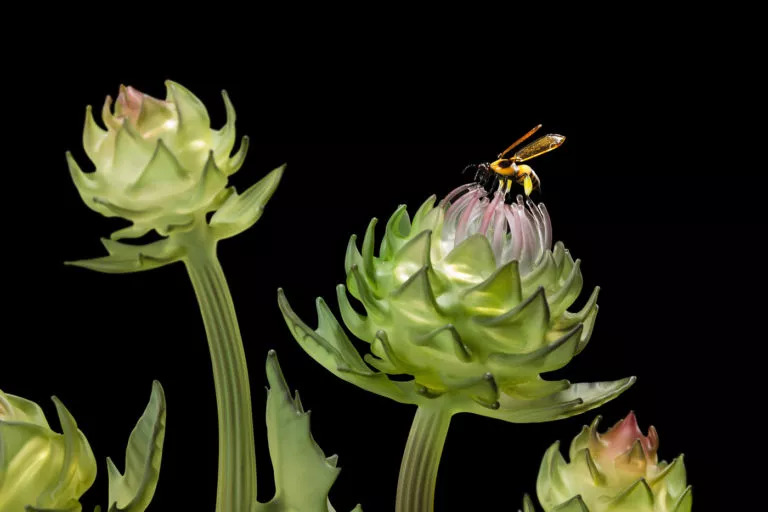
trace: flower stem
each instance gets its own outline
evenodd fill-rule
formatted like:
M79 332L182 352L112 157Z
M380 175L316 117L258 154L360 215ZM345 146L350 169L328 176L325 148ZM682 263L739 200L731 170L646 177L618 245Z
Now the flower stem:
M439 403L419 406L415 415L406 446L401 465L397 491L396 512L432 512L434 508L434 498L438 468L451 418L451 412Z
M210 237L207 224L202 223L198 229L178 235L178 239L187 249L185 263L197 297L205 326L211 356L218 413L218 478L216 512L245 512L251 510L257 501L255 449L249 380L243 345L231 295L222 269L216 255L216 242Z

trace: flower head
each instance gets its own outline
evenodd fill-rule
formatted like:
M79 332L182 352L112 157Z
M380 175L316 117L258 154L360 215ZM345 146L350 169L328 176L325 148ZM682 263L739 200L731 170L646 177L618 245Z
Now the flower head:
M569 452L570 463L566 463L559 450L559 443L555 443L547 452L541 466L537 483L537 494L545 512L566 510L587 510L591 512L687 512L691 511L692 495L691 487L686 485L686 475L682 455L668 463L658 460L659 437L654 427L650 427L646 436L641 432L634 413L630 412L628 416L603 434L598 433L599 416L572 441Z
M54 398L63 434L58 434L51 429L40 407L35 403L20 397L0 392L0 510L7 512L24 512L26 505L42 509L67 509L79 507L79 497L93 484L96 474L96 463L90 447L83 434L77 428L75 421L61 402Z
M469 411L517 422L550 420L571 415L596 406L620 393L633 382L633 378L609 383L585 384L543 380L539 374L563 367L588 344L597 312L597 288L580 312L566 311L579 295L583 283L578 260L574 261L561 242L552 247L551 223L545 207L519 198L509 205L501 191L489 196L481 186L470 184L459 187L434 207L435 197L429 198L410 220L403 204L390 218L377 256L374 252L375 218L369 225L360 251L353 235L346 252L347 283L336 288L341 314L348 329L372 346L363 363L322 299L318 299L319 328L313 331L296 316L281 293L279 302L294 335L306 350L335 374L364 388L404 402L415 403L437 397L448 397L454 411ZM367 315L360 315L347 298L347 291L363 305ZM389 380L387 375L412 375L411 381Z
M71 154L67 155L71 173L82 198L89 207L106 216L118 216L133 221L132 227L114 234L113 238L141 236L154 228L163 234L188 226L195 216L217 208L226 198L227 177L237 171L242 164L248 147L248 139L244 138L240 150L234 157L229 157L235 141L235 112L225 92L224 99L227 111L227 124L220 130L211 130L207 110L201 101L181 85L168 81L166 100L159 100L130 87L121 86L113 111L111 96L106 98L101 114L106 130L99 127L94 119L91 107L87 107L83 143L88 156L96 168L95 172L88 174L82 172Z
M480 234L486 237L490 243L497 266L502 266L512 261L517 261L520 274L527 274L552 246L552 229L549 215L543 203L536 205L528 198L518 195L515 202L510 203L506 202L506 194L501 190L497 190L490 197L482 186L473 183L460 186L446 196L442 202L448 205L440 240L442 252L447 253L458 246L472 235Z
M68 151L67 159L71 175L83 201L92 209L108 217L121 217L132 222L131 226L114 232L105 244L110 257L74 262L79 265L107 272L125 272L152 268L178 260L184 256L177 240L162 240L149 246L125 245L114 240L140 237L154 230L166 238L192 231L206 223L206 214L216 211L210 222L208 237L218 240L241 232L257 221L280 180L284 166L276 169L241 195L228 185L228 178L242 166L248 147L248 137L243 137L239 150L231 156L235 140L235 110L227 94L223 92L227 116L226 124L219 130L211 129L206 106L190 91L175 82L166 81L167 94L165 100L154 98L131 87L121 86L113 109L111 96L106 98L101 114L105 129L95 122L91 107L87 106L83 142L85 152L95 167L95 172L84 173Z

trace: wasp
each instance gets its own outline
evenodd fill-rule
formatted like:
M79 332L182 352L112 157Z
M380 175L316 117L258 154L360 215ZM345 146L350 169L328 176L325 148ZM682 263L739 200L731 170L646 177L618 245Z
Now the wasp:
M534 189L540 189L540 180L531 167L521 163L553 150L563 144L565 137L558 134L550 134L543 136L524 146L510 157L505 157L511 151L529 138L543 126L539 124L520 138L498 155L497 160L491 163L485 163L469 165L463 171L476 170L475 179L481 183L486 184L490 178L495 184L498 180L501 189L505 189L507 193L511 187L513 180L522 185L526 196L530 195Z

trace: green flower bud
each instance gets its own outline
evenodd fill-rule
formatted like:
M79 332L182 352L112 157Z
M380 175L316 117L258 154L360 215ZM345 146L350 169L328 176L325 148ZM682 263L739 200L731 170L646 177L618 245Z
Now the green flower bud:
M634 378L605 383L581 384L541 379L541 373L560 369L587 346L597 314L597 288L580 312L567 311L579 295L583 284L579 260L574 261L561 242L552 247L551 226L546 208L521 197L509 205L500 190L490 197L480 185L470 184L457 188L434 208L435 196L428 199L410 220L404 204L389 218L377 256L374 247L375 218L368 226L360 252L354 235L349 243L345 257L346 285L339 285L337 293L342 319L353 334L370 344L371 350L363 362L322 299L317 301L320 326L314 332L294 314L281 292L279 302L297 340L312 356L341 378L398 401L417 404L437 396L450 396L452 412L468 411L516 422L546 421L569 416L593 408L619 394L634 382ZM347 291L365 307L366 316L358 313L347 298ZM412 375L411 381L389 380L387 375Z
M111 238L101 240L110 255L103 257L69 263L107 273L123 273L152 269L181 260L188 256L190 245L198 246L233 236L249 228L258 220L280 181L285 166L279 167L239 195L227 179L242 166L248 149L248 138L244 136L237 154L231 156L235 140L235 111L227 95L223 92L228 121L220 130L212 130L207 110L203 103L187 89L168 80L166 100L157 99L122 85L113 111L111 98L107 97L102 111L103 129L94 120L91 107L87 106L83 143L84 149L96 168L94 172L84 173L68 151L67 158L71 175L83 201L92 209L108 217L121 217L132 222L131 226L112 233ZM165 238L143 245L120 243L119 239L141 237L153 230ZM206 214L216 211L207 222Z
M537 482L537 494L545 512L583 511L588 512L690 512L692 504L692 490L686 483L686 474L682 455L668 463L658 460L657 453L659 440L655 428L651 426L646 437L639 429L634 413L630 414L602 435L597 430L600 416L571 442L569 453L570 462L566 463L559 450L559 441L552 445L545 455L540 470ZM527 499L526 510L533 510Z
M80 511L79 497L94 483L96 475L96 463L90 447L84 435L77 428L76 422L58 398L53 398L63 433L59 434L51 430L40 407L32 401L0 392L0 509L4 512L24 512L27 506L47 510L60 509Z
M167 95L164 101L144 94L131 87L122 86L113 111L111 96L106 98L101 114L106 130L100 128L94 119L91 107L87 106L83 142L84 149L96 168L94 173L83 173L69 152L67 158L72 177L83 200L90 208L109 217L122 217L133 222L131 227L114 233L112 238L140 237L153 229L164 235L174 230L188 227L198 214L216 210L232 191L226 190L228 177L242 166L248 147L248 140L245 136L239 150L234 157L230 157L235 140L235 111L227 95L223 93L227 114L227 122L221 130L212 130L206 106L187 89L176 83L167 80Z

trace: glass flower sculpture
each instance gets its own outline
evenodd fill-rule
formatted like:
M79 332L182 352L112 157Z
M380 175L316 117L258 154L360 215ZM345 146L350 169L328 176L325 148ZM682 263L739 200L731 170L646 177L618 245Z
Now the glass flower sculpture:
M659 439L655 427L650 427L647 436L643 435L638 426L634 412L603 434L598 433L599 416L589 427L585 426L580 434L572 441L569 451L570 462L566 463L560 452L559 442L554 443L545 454L539 473L537 484L537 494L545 512L690 512L692 505L692 489L686 483L686 473L682 455L668 463L658 460ZM532 500L526 495L524 502L524 512L535 512Z
M92 209L109 217L124 217L134 225L111 235L115 239L140 237L154 229L163 235L191 228L200 215L219 208L234 191L226 189L228 177L242 166L248 147L248 138L244 137L239 150L234 157L230 157L235 141L235 111L227 95L223 93L227 114L227 122L221 130L211 130L209 116L202 102L181 85L168 81L167 98L163 101L144 94L131 87L121 87L113 112L111 97L107 97L100 115L107 129L100 128L94 119L91 106L87 106L83 142L86 153L96 168L94 173L84 174L69 152L67 158L71 174L83 201Z
M291 309L281 289L278 293L279 305L295 338L311 356L339 377L362 388L418 408L401 467L397 509L423 512L432 510L437 467L451 415L465 411L517 423L549 421L581 413L617 396L635 382L633 377L611 382L571 384L568 380L546 381L539 374L561 368L587 346L597 314L597 288L580 312L567 311L579 295L583 284L579 260L574 261L561 242L552 246L552 230L546 207L518 196L510 205L501 189L490 195L478 184L467 184L456 189L435 206L435 196L429 198L410 219L403 204L388 220L377 256L375 249L375 218L369 223L360 251L353 235L345 252L346 284L336 287L342 320L354 335L370 344L371 353L361 358L321 297L316 300L320 327L311 330ZM347 298L347 291L363 305L366 315L359 314ZM411 380L393 380L389 375L410 375Z
M67 159L72 177L84 203L104 216L124 218L133 224L101 240L110 255L71 263L78 266L109 273L124 273L152 269L178 261L184 262L196 293L209 342L219 416L219 464L216 512L299 511L333 512L327 494L338 473L335 456L326 458L309 433L309 421L298 398L290 398L274 352L268 356L267 373L270 385L267 413L269 445L273 463L276 493L268 503L257 502L255 447L248 370L231 294L216 255L217 242L246 230L258 220L282 177L284 165L274 170L240 195L227 179L242 166L249 143L245 136L236 155L231 156L235 140L235 112L227 94L223 93L228 118L223 129L213 131L207 111L202 102L183 86L168 80L166 100L159 100L129 87L121 87L114 109L108 96L101 114L106 130L94 121L91 108L87 107L83 142L85 150L96 171L85 174L68 152ZM110 512L142 512L153 495L135 487L137 482L146 482L130 464L123 477L110 462ZM153 464L153 450L144 447L144 475L153 475L151 491L156 483L159 464ZM120 239L141 237L153 230L163 238L144 245L122 243ZM129 465L140 448L129 449Z
M0 392L0 509L4 512L80 512L82 508L79 499L91 486L96 478L97 468L91 448L69 412L57 398L53 397L63 434L56 433L49 427L43 412L37 404L19 397ZM109 487L109 512L144 512L152 499L158 482L164 440L166 411L164 393L160 382L154 382L150 403L129 437L124 474L120 473L111 459L107 459Z
M398 512L432 512L439 461L452 416L463 411L517 423L552 421L588 411L615 397L634 383L634 377L607 382L573 384L566 380L547 380L541 375L564 367L589 343L598 310L596 288L579 311L568 311L583 291L582 268L560 241L554 244L548 209L522 196L510 197L508 187L489 192L483 186L473 183L460 186L439 202L431 196L411 218L402 204L389 219L377 251L373 218L359 247L353 235L345 253L346 282L336 288L341 317L348 330L371 346L362 358L323 299L317 298L319 326L313 330L294 313L281 289L277 301L290 330L305 351L335 375L366 390L418 407L400 468L396 502ZM95 169L85 173L70 152L66 156L71 176L85 205L104 216L125 218L130 224L101 240L109 255L70 263L106 273L130 273L183 262L195 290L209 345L218 409L218 462L216 512L334 512L327 495L339 472L335 455L327 458L310 434L309 419L297 394L292 397L273 350L267 355L267 434L276 494L266 502L257 501L256 461L249 375L233 301L216 252L219 241L248 229L259 219L282 178L285 165L275 169L240 195L227 179L242 167L249 145L245 136L236 153L235 112L227 94L223 93L227 119L222 129L212 129L206 106L185 87L168 80L165 100L122 86L114 103L108 96L101 111L102 127L87 107L82 146ZM571 444L570 464L564 462L556 444L547 453L538 479L537 492L546 512L690 512L691 498L681 457L669 464L658 461L655 429L643 437L632 414L604 435L597 434L597 421ZM96 476L92 453L65 408L56 400L64 434L52 433L36 405L0 392L0 511L80 511L79 498ZM145 512L157 487L165 429L165 398L159 383L154 383L151 401L129 438L124 474L109 459L109 512ZM150 242L135 240L153 232L160 237ZM524 512L534 512L533 503L526 495Z
M83 145L96 170L85 174L69 152L67 158L74 183L87 206L106 216L117 216L133 222L131 226L113 233L110 240L102 240L110 256L72 262L76 265L104 272L120 273L152 269L178 261L185 263L197 295L209 342L219 414L219 475L217 511L246 510L256 502L256 469L250 391L246 362L231 296L216 254L217 241L244 231L258 220L281 178L284 167L277 168L240 196L226 178L242 167L249 141L246 137L234 157L230 156L235 140L235 112L227 94L223 94L228 119L221 130L212 130L206 107L196 96L178 83L166 81L167 95L164 101L142 93L131 87L121 87L114 110L108 96L101 112L106 131L95 123L90 106L86 110ZM122 243L118 239L140 237L153 230L165 238L142 246ZM215 211L208 222L207 215Z
M95 459L88 442L70 413L57 398L53 397L62 431L61 434L54 432L49 425L41 408L34 402L0 391L0 510L7 512L23 512L28 505L30 511L55 509L80 511L79 499L91 486L95 480L97 471Z

